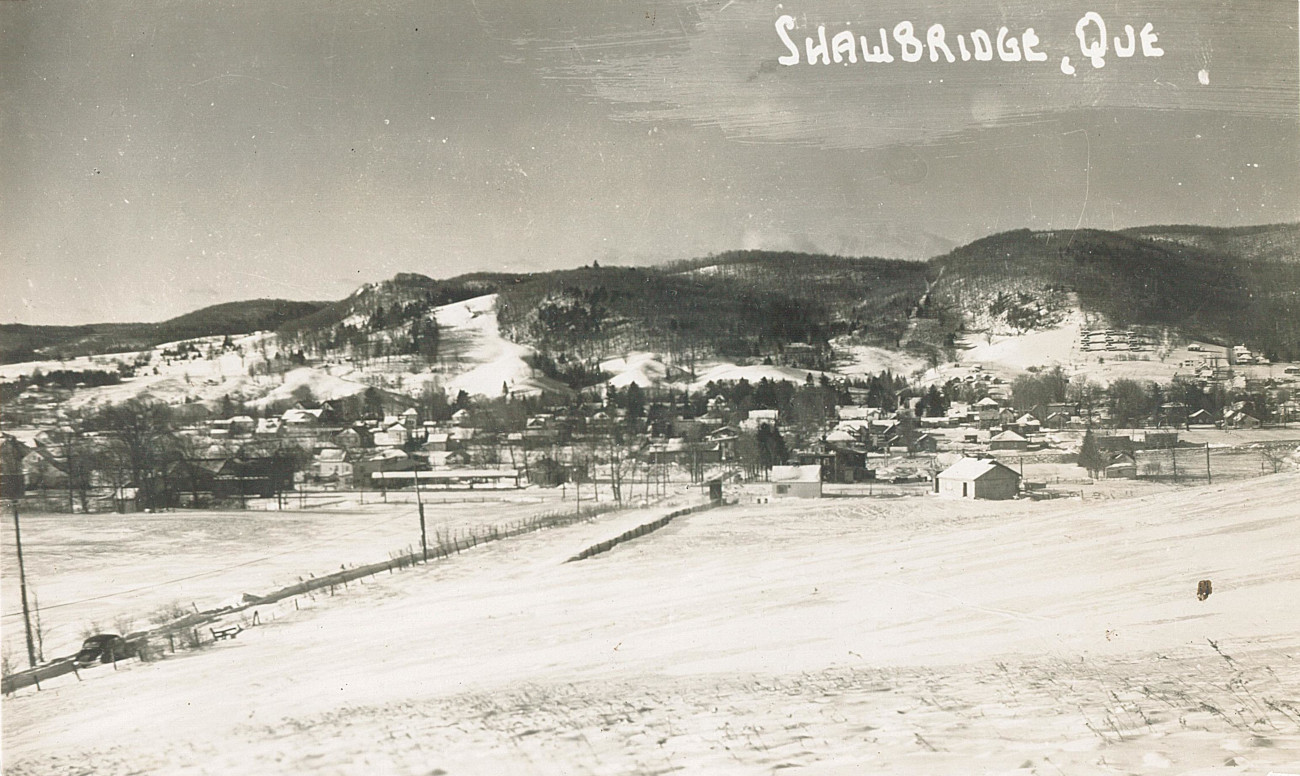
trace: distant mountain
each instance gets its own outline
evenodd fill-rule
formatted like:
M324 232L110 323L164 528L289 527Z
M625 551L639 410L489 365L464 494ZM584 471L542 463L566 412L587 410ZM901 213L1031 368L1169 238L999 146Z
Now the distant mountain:
M158 323L93 324L78 326L31 326L23 324L0 324L0 363L67 358L100 353L140 350L164 343L207 336L236 335L279 328L288 322L317 312L327 303L294 301L279 299L260 299L220 304L204 308Z

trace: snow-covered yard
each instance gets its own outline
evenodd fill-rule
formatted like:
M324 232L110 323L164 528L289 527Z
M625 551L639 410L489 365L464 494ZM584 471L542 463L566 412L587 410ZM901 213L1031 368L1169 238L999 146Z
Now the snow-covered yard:
M63 678L4 700L6 773L204 773L761 773L804 767L819 773L1293 773L1300 758L1300 627L1293 604L1300 593L1298 474L1207 487L1175 489L1102 503L961 502L922 497L777 503L727 508L679 518L662 530L584 562L561 561L610 530L598 521L493 543L449 561L383 577L201 652ZM1198 580L1212 579L1214 595L1200 602L1195 594Z

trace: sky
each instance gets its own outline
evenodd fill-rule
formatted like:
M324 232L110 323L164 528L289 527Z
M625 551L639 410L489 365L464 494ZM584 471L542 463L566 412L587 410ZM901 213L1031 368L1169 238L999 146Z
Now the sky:
M530 271L590 264L651 264L744 247L921 259L1008 229L1118 228L1169 223L1229 226L1300 220L1300 103L1297 4L1283 0L1109 0L792 1L710 0L483 0L424 2L18 0L0 3L0 322L42 324L161 320L214 303L253 298L336 299L400 271L447 277L478 270ZM850 30L855 61L810 64L805 38L817 45L821 26L828 40ZM1004 61L996 41L1001 28L1043 60ZM975 29L994 41L992 61L963 60L957 37L973 52ZM879 46L883 27L894 62L864 62L860 41ZM1082 50L1097 47L1099 19L1106 27L1107 52L1098 68ZM938 23L954 61L928 42ZM893 35L907 21L919 44L909 47ZM1125 24L1135 31L1131 57L1115 51L1127 48Z

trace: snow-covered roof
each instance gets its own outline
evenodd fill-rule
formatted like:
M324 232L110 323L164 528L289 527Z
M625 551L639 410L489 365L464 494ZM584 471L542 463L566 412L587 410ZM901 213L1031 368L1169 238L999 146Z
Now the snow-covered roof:
M1024 437L1013 431L1007 430L994 436L989 440L992 442L1027 442L1028 440Z
M770 473L770 481L783 483L798 482L820 482L821 476L821 466L815 465L773 466Z
M999 469L1009 472L1018 478L1020 476L1016 471L993 459L975 458L963 458L944 471L939 474L939 478L963 480L975 480Z
M1039 423L1038 419L1031 414L1025 413L1015 420L1017 423L1023 425L1030 425Z
M999 406L997 401L990 397L985 397L976 402L975 406L980 407L991 407L995 408Z
M378 452L368 458L369 461L405 459L409 456L403 451L397 448L389 448Z

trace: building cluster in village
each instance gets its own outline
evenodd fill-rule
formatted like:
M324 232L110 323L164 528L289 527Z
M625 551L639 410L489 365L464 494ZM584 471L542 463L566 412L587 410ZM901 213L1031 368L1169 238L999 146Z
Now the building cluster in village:
M1098 475L1136 476L1138 450L1176 447L1179 428L1249 429L1300 415L1294 388L1300 376L1289 372L1265 382L1239 374L1216 384L1223 367L1217 358L1204 361L1193 376L1208 397L1216 385L1237 391L1212 410L1164 397L1137 421L1114 416L1115 401L1025 401L1012 398L1016 387L972 365L940 390L892 387L882 393L851 384L786 385L786 399L773 409L771 382L747 386L745 395L768 391L769 404L750 400L733 407L726 388L711 389L692 406L668 390L637 388L636 408L598 390L575 396L475 399L464 396L435 408L397 392L369 390L366 396L324 401L308 398L286 408L252 410L241 405L195 414L196 404L167 407L170 417L146 451L113 428L71 420L64 403L85 385L28 384L6 403L7 418L24 418L31 432L9 454L24 474L27 494L42 497L52 507L78 511L125 510L264 498L308 490L427 489L509 489L590 481L615 482L623 476L699 482L726 477L772 480L774 497L820 493L821 484L941 482L963 473L985 481L1014 479L990 460L1072 453L1083 430L1148 425L1130 433L1097 433L1098 445L1107 458ZM795 391L813 395L816 413L792 412L789 398ZM989 490L971 481L963 488L936 487L937 492L980 497ZM1131 336L1089 331L1089 341L1134 344ZM953 456L985 460L984 465L966 464L941 476ZM1244 364L1250 353L1234 353L1230 361Z

